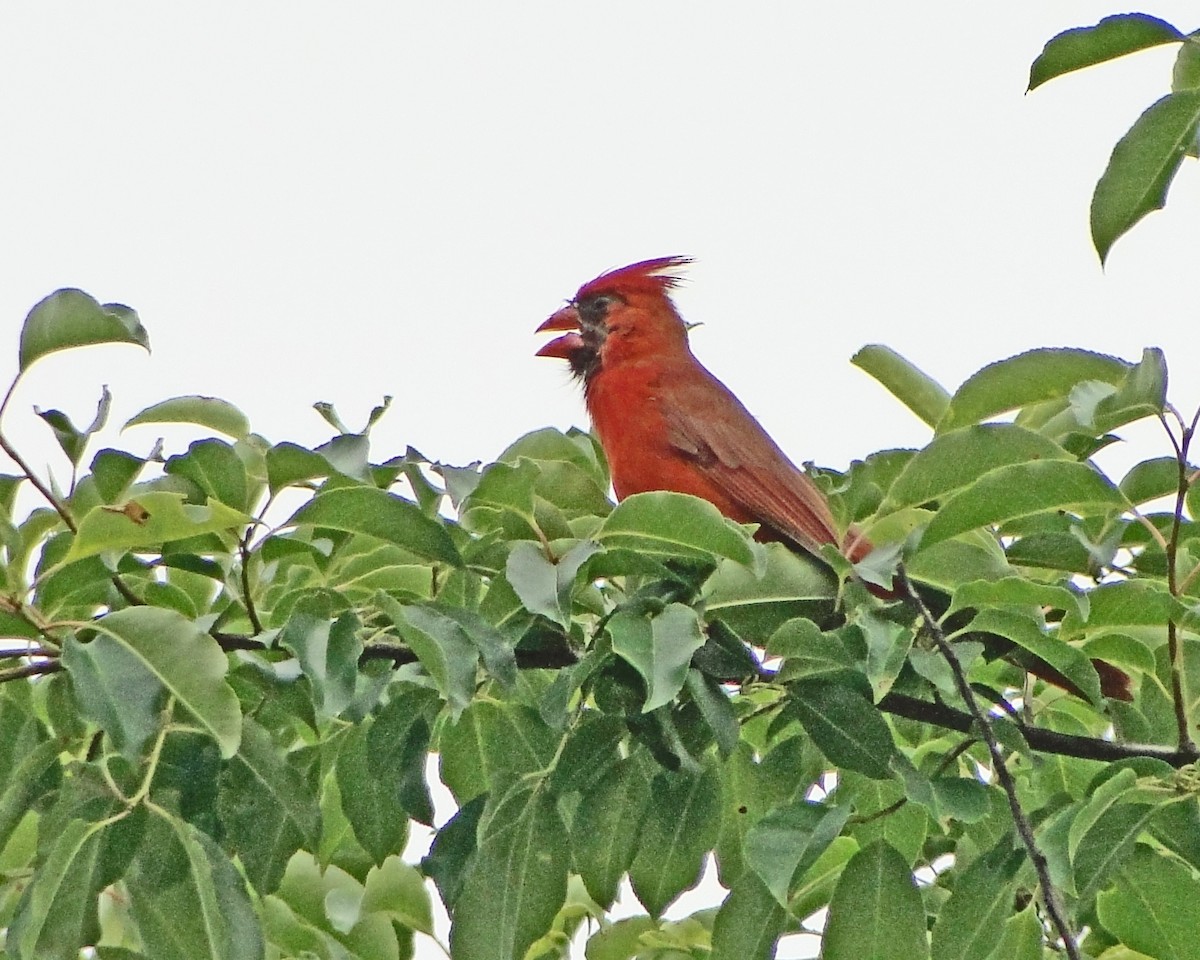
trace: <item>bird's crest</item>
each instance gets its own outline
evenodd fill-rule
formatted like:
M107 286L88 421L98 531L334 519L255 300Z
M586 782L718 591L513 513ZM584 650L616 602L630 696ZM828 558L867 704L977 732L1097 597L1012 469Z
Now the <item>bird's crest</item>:
M654 293L665 294L679 284L682 278L672 273L662 272L684 267L692 262L691 258L682 256L668 256L643 261L606 272L585 284L579 289L576 299L581 301L607 292L626 293Z

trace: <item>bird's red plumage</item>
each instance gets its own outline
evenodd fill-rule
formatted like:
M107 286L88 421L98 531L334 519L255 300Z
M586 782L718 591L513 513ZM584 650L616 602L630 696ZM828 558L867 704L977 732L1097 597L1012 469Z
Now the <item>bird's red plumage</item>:
M686 327L669 295L680 279L674 271L691 263L687 257L673 256L644 261L604 273L580 287L575 297L540 326L539 331L569 331L543 346L538 354L567 360L583 383L588 410L609 462L613 484L618 500L637 493L664 490L694 495L710 501L726 516L738 522L759 524L758 539L783 541L818 556L823 545L836 544L856 563L873 548L853 527L845 536L839 530L824 494L807 475L797 468L735 396L692 355ZM1097 663L1105 694L1128 700L1128 676L1107 664ZM1070 689L1069 682L1045 663L1029 669Z

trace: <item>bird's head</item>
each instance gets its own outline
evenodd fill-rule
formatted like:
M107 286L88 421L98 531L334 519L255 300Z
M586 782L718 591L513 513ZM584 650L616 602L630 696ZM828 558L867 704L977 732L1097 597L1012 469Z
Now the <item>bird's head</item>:
M681 279L671 271L691 263L689 258L674 256L644 261L610 271L584 284L570 301L538 327L538 332L569 331L541 347L536 355L567 359L574 375L586 382L602 369L623 362L687 350L687 328L668 295Z

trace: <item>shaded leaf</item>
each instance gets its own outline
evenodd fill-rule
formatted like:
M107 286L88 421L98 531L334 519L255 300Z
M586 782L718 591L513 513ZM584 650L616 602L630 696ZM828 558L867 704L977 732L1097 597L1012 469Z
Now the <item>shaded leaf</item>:
M291 855L303 845L315 850L318 839L319 809L314 791L301 774L286 762L266 731L248 716L244 721L241 744L223 773L218 800L218 813L227 832L226 843L241 859L250 882L262 896L278 888Z
M478 851L464 878L462 890L455 903L455 919L450 936L451 956L456 960L508 960L523 956L530 945L547 932L566 898L570 855L566 832L552 797L544 790L525 785L505 795L483 825Z
M930 956L925 926L925 910L911 873L903 857L885 841L877 841L860 850L845 866L830 903L821 956L828 960L918 960Z
M705 643L696 612L686 605L675 603L669 605L651 619L622 611L612 615L607 626L615 653L635 668L645 681L647 696L641 711L647 713L672 701L685 682L692 654Z
M835 765L859 772L874 779L885 779L891 776L890 761L895 749L890 731L877 708L856 691L845 685L814 680L803 680L791 685L790 707L795 711L806 731L828 759Z
M575 863L591 897L603 907L608 908L616 898L620 879L630 867L639 846L639 825L643 822L650 799L650 786L644 767L631 758L624 758L613 764L596 784L583 795L571 824L571 839Z
M704 857L716 843L720 821L721 785L717 769L709 767L696 775L682 771L658 774L651 788L652 803L641 828L638 848L628 873L635 895L652 915L657 916L684 891L693 888L700 878Z
M1097 896L1097 910L1104 927L1130 948L1148 956L1188 960L1200 959L1200 942L1194 934L1200 927L1200 884L1188 869L1142 845L1138 845L1117 874L1115 887Z
M218 744L225 758L237 751L241 729L241 715L236 696L225 680L227 660L216 641L176 611L140 605L109 614L94 624L99 635L86 645L69 639L67 667L76 683L76 692L92 718L103 725L126 755L135 757L145 739L157 729L160 690L168 692Z
M262 931L244 881L235 865L210 837L186 823L163 816L152 818L151 833L127 876L131 910L142 944L158 960L257 960L265 955Z

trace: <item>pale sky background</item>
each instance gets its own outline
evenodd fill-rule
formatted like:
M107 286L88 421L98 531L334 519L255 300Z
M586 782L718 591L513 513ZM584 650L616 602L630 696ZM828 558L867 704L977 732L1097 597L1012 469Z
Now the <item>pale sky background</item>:
M534 327L595 273L646 257L686 253L697 260L677 298L699 356L736 392L793 457L837 467L882 447L923 445L929 431L848 360L863 343L886 342L951 388L984 364L1036 346L1075 345L1137 359L1146 344L1166 349L1175 404L1190 412L1200 400L1197 310L1200 174L1187 162L1167 206L1117 243L1103 272L1088 240L1088 201L1113 145L1143 109L1168 90L1173 46L1058 79L1026 97L1029 64L1053 34L1122 10L1111 2L927 3L364 3L22 3L0 9L0 331L0 381L15 371L17 333L28 308L55 288L71 285L136 308L150 333L153 356L123 345L62 354L40 362L17 395L4 427L37 464L55 460L54 447L31 405L63 407L79 425L90 421L102 383L114 391L114 424L162 398L193 392L235 402L265 437L317 445L330 435L309 404L328 399L356 426L385 393L397 399L373 435L379 460L412 446L443 462L487 461L528 429L585 423L581 401L560 364L535 358ZM1105 453L1114 464L1168 452L1154 429L1138 428L1130 450ZM1196 3L1166 0L1144 9L1188 31L1200 25ZM161 431L141 426L115 441L144 454ZM792 941L779 957L798 957L805 948Z

